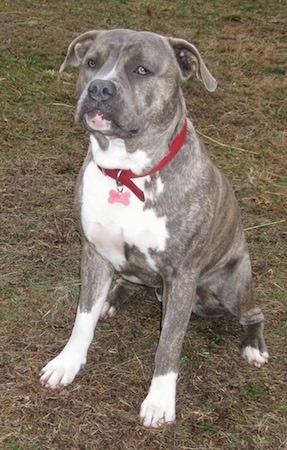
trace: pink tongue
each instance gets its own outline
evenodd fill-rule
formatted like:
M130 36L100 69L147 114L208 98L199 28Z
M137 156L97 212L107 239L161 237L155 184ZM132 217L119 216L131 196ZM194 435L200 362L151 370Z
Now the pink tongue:
M101 114L96 114L95 116L90 119L93 124L96 128L102 128L106 126L106 121Z

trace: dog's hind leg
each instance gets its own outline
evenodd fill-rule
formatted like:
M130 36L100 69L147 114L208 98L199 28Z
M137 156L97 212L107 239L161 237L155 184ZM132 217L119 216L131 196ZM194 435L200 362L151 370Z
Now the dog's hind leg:
M195 314L210 317L215 317L227 311L239 318L240 323L243 327L245 332L241 347L242 356L247 360L249 364L259 367L263 366L268 360L269 357L263 335L264 321L264 317L260 308L256 306L251 285L251 268L249 255L247 251L242 256L232 259L219 271L201 281L197 290L197 302L194 309Z
M243 357L247 360L249 364L253 365L259 368L268 362L269 356L266 345L264 339L263 333L264 325L264 318L260 308L256 307L252 310L248 310L246 314L242 314L240 318L240 322L244 329L245 333L241 346L241 352Z
M137 290L141 288L141 286L131 282L127 281L122 278L118 278L115 283L111 291L110 291L101 313L101 318L112 317L116 315L118 311L125 302L128 301L132 294Z
M208 286L198 286L196 293L196 298L194 306L192 312L196 314L197 316L205 318L218 318L223 316L225 312L224 307L220 303L220 302L213 293Z
M80 369L86 363L87 352L93 338L94 331L106 300L111 283L113 274L113 270L111 266L96 253L93 247L86 242L83 247L82 263L81 294L74 325L69 341L59 355L48 363L42 370L40 374L40 381L43 386L54 389L71 383Z

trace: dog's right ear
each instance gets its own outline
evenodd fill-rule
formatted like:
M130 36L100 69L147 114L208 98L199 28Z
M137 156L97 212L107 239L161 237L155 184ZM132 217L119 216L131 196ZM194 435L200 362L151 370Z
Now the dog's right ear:
M78 67L81 63L86 53L96 38L100 31L95 30L91 30L82 34L73 40L69 46L66 57L60 68L59 73L63 72L68 66Z

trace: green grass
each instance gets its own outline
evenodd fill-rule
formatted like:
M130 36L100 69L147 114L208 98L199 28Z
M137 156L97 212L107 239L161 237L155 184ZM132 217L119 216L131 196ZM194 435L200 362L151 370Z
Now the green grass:
M244 394L248 397L255 400L260 399L262 396L262 391L261 386L255 383L249 383L248 385L244 387Z

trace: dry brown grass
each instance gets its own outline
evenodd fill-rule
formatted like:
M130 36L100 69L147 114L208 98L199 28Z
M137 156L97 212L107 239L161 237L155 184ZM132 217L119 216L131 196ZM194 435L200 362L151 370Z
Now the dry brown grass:
M283 1L256 0L230 1L155 2L144 0L139 2L119 1L96 2L15 0L3 2L0 14L1 152L1 336L1 380L0 447L6 450L83 449L160 449L167 450L287 449L286 314L286 208L286 126L287 118L286 45L287 11ZM192 318L183 349L177 403L177 423L159 430L144 430L138 423L139 406L146 393L152 372L154 354L159 332L160 309L156 301L144 292L135 296L113 320L102 322L96 332L86 368L70 387L57 392L43 390L38 383L38 371L66 342L73 322L79 288L79 266L80 242L73 210L73 190L75 179L85 153L87 140L82 130L73 124L75 74L70 72L58 80L57 71L70 40L77 34L90 28L110 28L114 27L146 29L189 39L200 48L211 71L219 81L219 89L213 94L207 93L198 82L188 82L185 87L188 109L212 157L231 179L240 202L253 262L256 291L266 315L266 337L271 355L270 365L259 371L248 366L240 357L238 347L241 330L233 319L214 322Z

